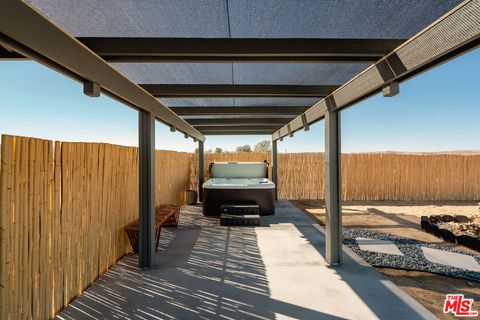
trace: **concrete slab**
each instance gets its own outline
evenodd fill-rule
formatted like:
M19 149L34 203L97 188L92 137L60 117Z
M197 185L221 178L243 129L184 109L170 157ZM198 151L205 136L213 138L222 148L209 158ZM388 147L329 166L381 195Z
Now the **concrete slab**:
M262 218L261 227L220 227L217 219L209 219L201 216L201 208L188 206L182 209L179 229L162 231L161 249L157 256L159 268L154 270L141 270L137 268L137 255L129 255L125 257L58 315L58 319L385 319L435 319L433 315L354 254L348 248L344 248L344 263L338 267L329 267L324 260L325 239L323 229L287 201L278 201L277 214L273 217Z
M403 254L393 242L388 240L375 239L358 237L355 239L359 246L361 250L394 255L398 255L403 256Z
M471 256L458 253L450 252L432 248L426 247L421 247L421 248L426 259L432 262L459 268L473 271L480 272L480 266L475 259Z

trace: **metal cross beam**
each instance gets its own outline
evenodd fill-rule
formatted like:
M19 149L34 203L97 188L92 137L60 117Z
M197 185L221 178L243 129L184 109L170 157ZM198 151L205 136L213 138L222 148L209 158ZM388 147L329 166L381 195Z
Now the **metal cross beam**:
M184 38L139 38L86 37L77 39L108 62L363 62L376 61L405 41L405 39L224 39ZM12 54L10 58L23 59L21 54ZM0 51L0 60L2 56Z
M14 51L11 51L7 49L0 45L0 61L3 60L24 60L28 59L26 57L21 55Z
M205 135L271 135L273 131L271 130L263 130L259 129L257 130L225 130L221 131L209 130L205 130L201 132Z
M324 97L341 87L337 85L252 85L248 84L238 85L202 84L140 84L140 86L152 95L157 97L170 98L203 97Z
M268 131L271 133L275 132L275 130L282 126L280 125L273 125L269 126L261 125L237 125L239 126L231 125L225 125L221 126L195 126L195 128L201 132L214 131L218 132L219 131L253 131L257 130L262 131Z
M220 106L211 107L201 106L177 106L169 108L178 115L182 116L195 115L297 115L306 111L311 106L240 106L236 107Z
M247 125L266 126L270 126L278 127L288 122L292 118L241 118L237 119L227 118L221 119L223 118L216 118L214 119L185 119L188 123L195 127L200 126L224 126L228 125L235 126Z

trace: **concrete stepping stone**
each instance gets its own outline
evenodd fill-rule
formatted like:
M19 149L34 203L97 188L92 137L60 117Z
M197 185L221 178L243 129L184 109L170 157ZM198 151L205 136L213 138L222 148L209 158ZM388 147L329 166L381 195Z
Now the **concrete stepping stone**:
M392 241L376 239L357 237L355 239L361 250L387 254L403 256L403 254Z
M480 272L480 266L475 259L471 256L458 253L452 252L426 247L421 247L421 248L426 259L433 263L437 263L454 267L468 270L478 272Z

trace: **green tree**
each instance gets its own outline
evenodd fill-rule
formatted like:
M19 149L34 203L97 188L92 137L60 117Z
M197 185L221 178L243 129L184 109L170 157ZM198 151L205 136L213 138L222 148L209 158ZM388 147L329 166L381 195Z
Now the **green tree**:
M223 153L223 149L218 147L216 148L215 149L214 153Z
M271 141L269 140L264 140L262 141L261 141L254 146L254 151L257 152L270 152L271 150Z
M245 145L243 146L239 146L236 148L236 152L252 152L252 150L250 146L249 145Z

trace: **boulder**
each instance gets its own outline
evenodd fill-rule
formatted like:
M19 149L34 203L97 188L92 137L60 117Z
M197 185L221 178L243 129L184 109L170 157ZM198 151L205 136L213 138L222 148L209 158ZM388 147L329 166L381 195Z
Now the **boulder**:
M445 222L450 222L454 221L454 217L450 215L441 215L439 218L440 221Z
M429 221L432 223L438 223L440 221L440 217L442 216L439 215L432 215L429 217Z
M450 231L451 230L443 229L439 229L439 233L440 233L442 238L447 242L454 243L456 243L456 238L455 234Z
M458 215L454 216L454 221L460 223L468 223L472 220L470 218L464 215Z
M427 231L429 230L430 226L430 222L428 217L426 216L422 216L421 219L421 228Z
M459 245L460 244L466 247L470 248L474 250L480 251L480 239L466 235L461 235L457 237L457 241Z

